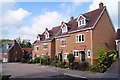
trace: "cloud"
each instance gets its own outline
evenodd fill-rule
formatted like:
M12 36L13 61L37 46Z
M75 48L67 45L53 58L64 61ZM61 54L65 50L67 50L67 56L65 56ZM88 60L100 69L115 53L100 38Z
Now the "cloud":
M32 14L22 8L18 8L20 9L14 10L10 9L8 10L4 13L2 14L4 15L0 17L0 24L2 27L1 26L0 31L2 35L2 37L0 37L1 38L8 38L12 37L11 34L13 35L15 32L16 36L18 36L18 32L17 34L18 28L20 28L22 25L22 23L26 17L30 14Z
M27 11L21 8L20 8L16 10L8 10L6 14L4 15L2 21L3 19L2 23L3 21L3 26L9 26L16 27L20 27L22 23L22 22L26 16L29 16L27 15L32 14Z
M51 12L45 12L45 13L35 17L32 19L30 25L25 27L26 26L21 27L19 30L19 32L25 35L31 36L33 36L28 38L32 39L32 42L34 40L36 36L36 35L40 33L41 35L45 30L45 28L51 29L56 26L61 24L61 21L64 20L64 17L59 13L55 11ZM34 39L33 38L34 35Z
M105 6L106 6L108 11L113 23L117 30L118 24L118 1L120 0L93 0L91 5L89 6L89 10L93 10L96 9L97 5L99 7L98 3L99 4L101 2L103 2Z

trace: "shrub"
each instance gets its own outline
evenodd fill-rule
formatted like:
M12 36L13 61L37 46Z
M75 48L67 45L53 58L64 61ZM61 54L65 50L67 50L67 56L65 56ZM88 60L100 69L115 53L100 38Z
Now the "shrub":
M37 57L31 62L36 63L40 63L40 57Z
M22 63L27 63L27 60L24 58L22 58Z
M50 65L53 66L59 67L61 65L61 61L59 60L57 56L56 55Z
M89 66L90 65L86 62L74 62L72 67L70 68L77 70L85 71Z
M91 70L95 69L96 72L105 72L107 69L108 68L110 67L112 63L116 60L117 55L115 50L111 50L106 53L103 48L99 48L98 50L98 54L96 58L97 63L95 63L97 64L93 66Z
M96 70L96 71L101 72L105 72L107 70L107 66L108 62L106 60L106 53L103 48L99 48L98 50L98 54L96 58L97 63L96 66L94 66Z
M72 54L69 54L67 57L67 58L69 62L69 67L70 69L70 64L74 62L75 58L76 57Z
M61 68L68 68L69 66L69 64L68 63L64 61L64 63L63 61L60 65Z
M45 55L42 59L41 57L41 64L46 65L50 65L50 59L49 55Z

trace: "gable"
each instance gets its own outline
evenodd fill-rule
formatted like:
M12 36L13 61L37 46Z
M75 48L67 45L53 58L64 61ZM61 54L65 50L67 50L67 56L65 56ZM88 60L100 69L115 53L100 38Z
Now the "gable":
M80 15L77 20L78 21L86 19L83 15Z
M68 32L68 26L63 22L61 26L62 33L64 33Z

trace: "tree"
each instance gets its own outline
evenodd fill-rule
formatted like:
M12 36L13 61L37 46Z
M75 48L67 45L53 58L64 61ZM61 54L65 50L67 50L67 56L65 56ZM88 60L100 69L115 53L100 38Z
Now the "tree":
M32 47L32 43L31 45L30 40L23 40L20 44L22 48L31 48Z

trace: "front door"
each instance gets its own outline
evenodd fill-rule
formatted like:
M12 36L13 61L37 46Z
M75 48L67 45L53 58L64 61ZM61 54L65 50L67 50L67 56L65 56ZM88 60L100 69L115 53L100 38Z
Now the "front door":
M83 51L81 51L81 61L84 62L85 60L85 52Z
M59 53L58 56L59 59L62 63L62 53Z

